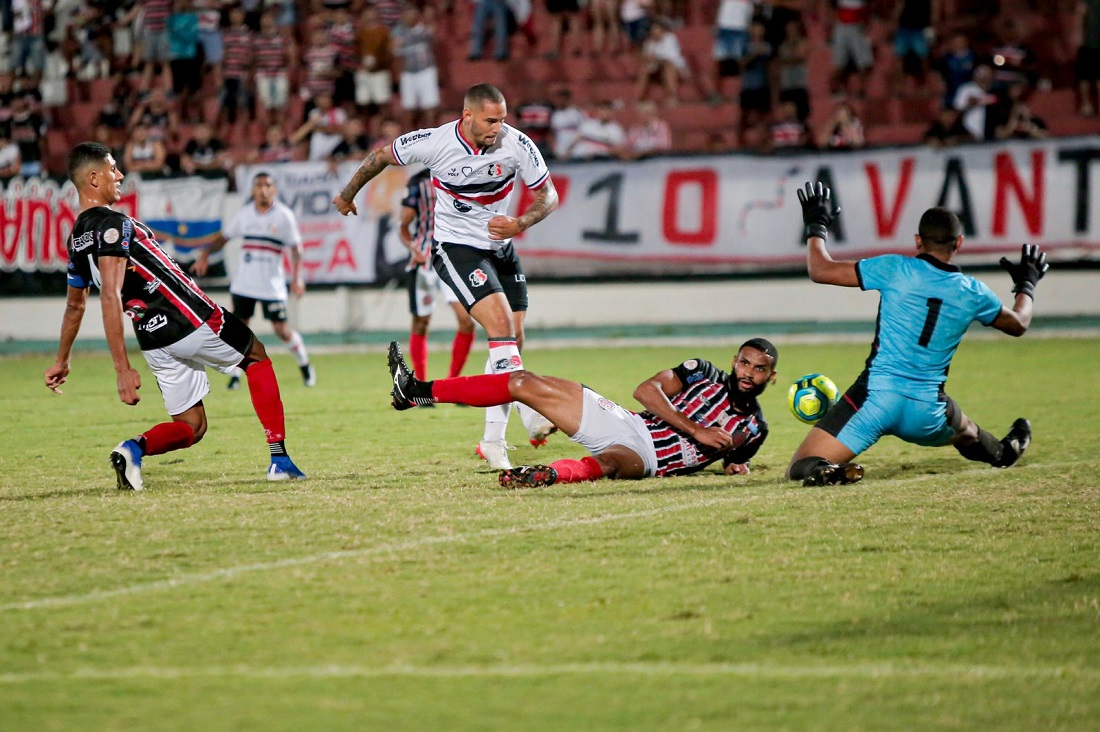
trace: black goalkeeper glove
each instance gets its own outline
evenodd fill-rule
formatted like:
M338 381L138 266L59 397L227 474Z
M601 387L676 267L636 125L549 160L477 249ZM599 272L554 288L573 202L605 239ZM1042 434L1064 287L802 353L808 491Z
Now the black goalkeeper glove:
M1013 292L1026 294L1034 299L1034 291L1037 284L1049 268L1046 257L1046 253L1040 251L1037 245L1023 244L1021 250L1021 258L1018 264L1011 263L1006 257L1002 257L999 263L1012 277L1014 284Z
M804 227L803 238L818 237L827 240L828 230L840 212L840 207L835 207L831 199L831 190L820 182L815 185L807 182L804 189L798 189L797 195L802 208Z

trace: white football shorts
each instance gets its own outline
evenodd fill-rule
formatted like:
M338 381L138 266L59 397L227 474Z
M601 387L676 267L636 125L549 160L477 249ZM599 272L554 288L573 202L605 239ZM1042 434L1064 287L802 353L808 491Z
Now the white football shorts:
M157 381L169 415L176 416L186 411L203 399L211 390L204 367L209 366L230 376L247 355L227 343L212 330L209 324L205 323L196 330L179 341L168 346L142 352Z
M580 429L570 438L596 455L614 445L624 446L638 454L643 460L647 477L654 475L657 467L657 456L650 433L642 418L590 389L584 386L582 393L582 416Z

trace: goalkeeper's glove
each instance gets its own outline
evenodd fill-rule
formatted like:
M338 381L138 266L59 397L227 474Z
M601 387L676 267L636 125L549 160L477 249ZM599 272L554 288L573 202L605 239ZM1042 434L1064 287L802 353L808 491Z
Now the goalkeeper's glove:
M1000 258L1000 264L1012 277L1014 284L1013 292L1026 294L1033 299L1036 285L1050 267L1047 261L1046 253L1040 251L1037 245L1023 244L1021 250L1021 255L1019 264L1012 263L1005 257Z
M831 199L831 190L819 181L815 186L810 183L805 183L805 189L798 189L797 194L801 206L804 224L803 238L817 237L827 240L828 230L840 212L840 207L835 207Z

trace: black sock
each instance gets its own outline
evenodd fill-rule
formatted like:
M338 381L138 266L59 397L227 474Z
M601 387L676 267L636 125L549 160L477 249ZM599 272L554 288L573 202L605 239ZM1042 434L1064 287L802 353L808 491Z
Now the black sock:
M272 457L284 456L288 456L288 453L285 447L285 441L278 441L269 443L268 442L270 451Z
M1003 443L990 433L978 426L978 441L964 445L956 444L955 448L961 455L969 460L983 462L996 466L1001 462L1003 451Z
M792 480L803 480L809 477L812 473L813 469L823 464L829 464L828 461L816 456L811 456L796 461L789 467L789 478Z
M407 391L406 396L412 400L423 400L432 401L432 388L434 381L423 381L414 378L407 381Z

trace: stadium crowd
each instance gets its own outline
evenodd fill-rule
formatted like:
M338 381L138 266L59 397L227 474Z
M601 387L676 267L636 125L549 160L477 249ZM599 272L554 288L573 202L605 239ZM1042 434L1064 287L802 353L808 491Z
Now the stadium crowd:
M60 174L68 145L94 139L114 149L125 170L148 176L171 174L225 176L236 163L351 159L398 130L434 125L457 116L457 91L480 79L533 63L551 64L553 84L516 72L505 77L514 108L510 121L526 131L550 159L628 159L666 152L745 150L763 153L817 149L853 149L874 143L867 129L893 125L903 131L889 141L937 145L1047 135L1050 121L1033 111L1032 100L1053 90L1074 89L1077 130L1090 131L1100 73L1100 0L984 2L965 0L700 0L63 0L11 0L0 5L0 178ZM595 64L621 84L574 73ZM831 65L824 83L814 82L825 59Z

